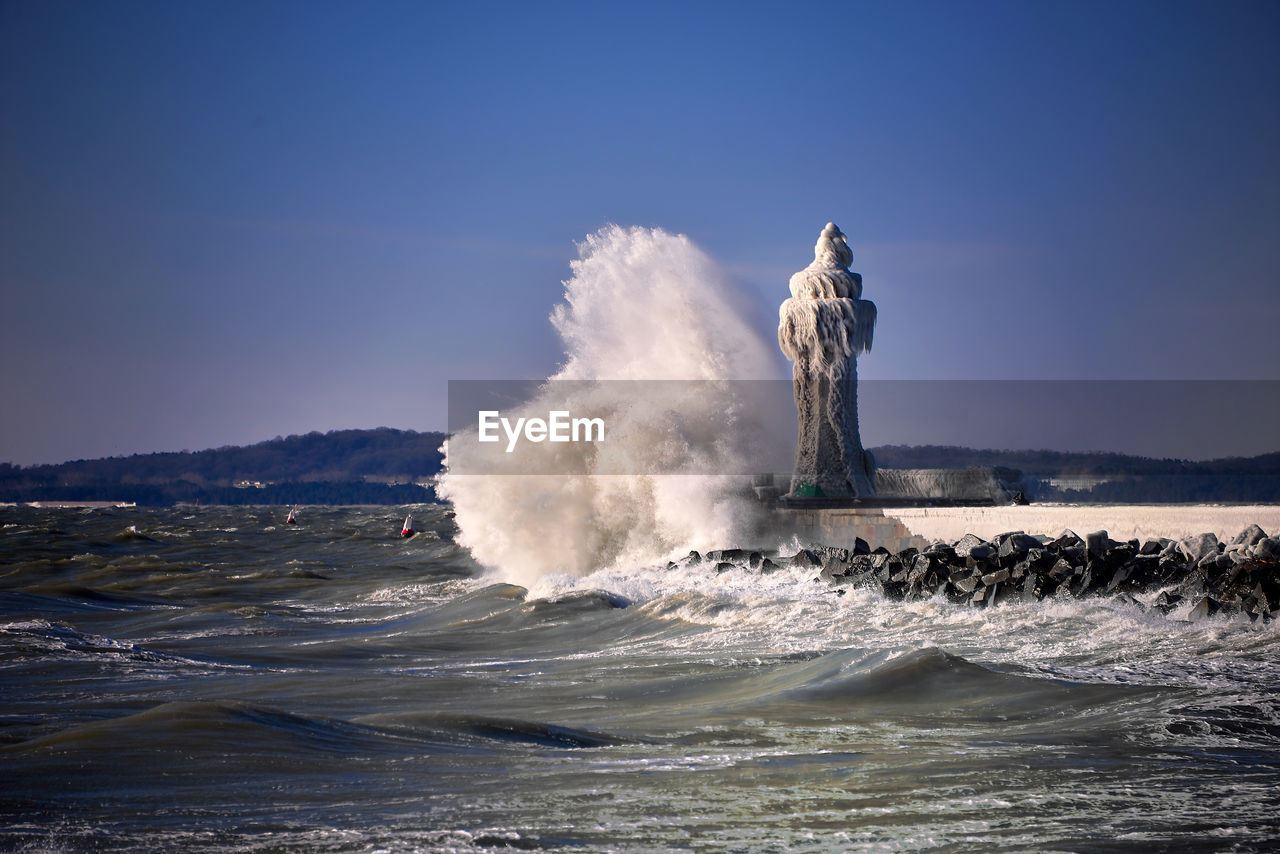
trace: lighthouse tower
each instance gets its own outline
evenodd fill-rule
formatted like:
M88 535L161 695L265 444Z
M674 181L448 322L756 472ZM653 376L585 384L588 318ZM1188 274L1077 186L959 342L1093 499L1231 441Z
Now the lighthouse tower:
M873 302L861 299L862 277L848 269L853 257L844 233L833 223L828 223L817 241L814 261L790 278L791 297L781 304L778 334L781 350L793 363L794 398L799 418L799 431L790 496L799 497L861 498L875 495L875 464L871 454L863 449L859 433L857 401L857 355L870 352L877 311Z

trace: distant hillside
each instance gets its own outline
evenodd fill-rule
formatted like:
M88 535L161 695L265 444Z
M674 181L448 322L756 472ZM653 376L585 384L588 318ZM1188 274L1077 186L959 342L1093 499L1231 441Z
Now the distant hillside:
M1245 458L1227 458L1205 461L1157 459L1102 452L1013 451L979 450L949 446L883 446L871 449L878 466L885 468L942 468L1001 467L1019 470L1033 500L1105 503L1222 502L1280 503L1280 452Z
M168 505L178 502L215 504L400 504L437 501L429 481L441 471L443 433L387 429L349 430L289 436L242 447L226 447L195 452L149 454L28 467L0 463L0 502L55 501L132 501L142 505ZM982 450L945 446L883 446L871 449L881 468L942 468L1001 467L1020 471L1031 500L1121 503L1176 502L1249 502L1280 503L1280 453L1199 462L1151 459L1120 454Z
M370 430L348 430L287 436L243 447L231 446L195 452L147 454L26 467L0 463L0 502L120 500L150 505L196 502L216 504L403 504L436 500L433 489L424 485L442 469L440 449L445 434L379 428Z

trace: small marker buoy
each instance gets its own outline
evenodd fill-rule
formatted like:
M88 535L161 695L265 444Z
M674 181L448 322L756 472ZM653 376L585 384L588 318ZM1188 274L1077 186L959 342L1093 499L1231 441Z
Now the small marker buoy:
M286 524L297 524L295 517L296 505L290 510L290 511L286 520Z
M416 533L412 524L412 518L411 514L406 517L400 536L405 538L413 536Z

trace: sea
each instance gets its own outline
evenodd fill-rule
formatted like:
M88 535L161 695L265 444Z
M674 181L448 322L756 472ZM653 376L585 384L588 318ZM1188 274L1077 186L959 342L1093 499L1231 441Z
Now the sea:
M1280 638L1276 625L1224 617L1189 624L1116 598L1059 599L975 609L940 601L890 602L867 590L836 591L799 568L763 574L678 559L692 550L741 547L762 504L736 474L762 471L748 441L754 417L793 415L741 404L728 380L783 379L791 373L773 341L774 308L756 313L751 293L686 237L657 229L609 226L584 240L550 322L564 344L564 360L548 379L573 383L568 401L535 398L505 413L516 417L562 409L608 421L601 443L525 444L503 454L500 472L470 471L453 426L436 492L449 503L414 507L299 507L294 525L283 507L66 508L0 507L0 850L28 852L431 852L1262 851L1280 848ZM766 546L779 563L802 546L784 526ZM887 312L879 334L910 336L909 319ZM661 399L635 396L633 379L663 381ZM1224 529L1211 507L1187 533ZM406 512L413 511L416 535L399 537ZM868 447L895 441L864 431ZM488 318L469 318L481 340ZM921 418L941 430L953 418Z
M1266 851L1280 846L1280 630L1237 617L1186 623L1114 598L1058 599L977 609L941 601L893 602L859 589L841 595L800 568L763 574L657 561L512 584L461 545L453 507L413 507L415 536L399 537L405 508L301 507L292 526L281 507L0 509L0 850L28 852L807 851Z

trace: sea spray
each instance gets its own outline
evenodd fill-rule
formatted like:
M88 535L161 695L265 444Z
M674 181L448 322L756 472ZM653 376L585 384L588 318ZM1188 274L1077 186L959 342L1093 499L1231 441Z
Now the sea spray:
M554 407L539 395L512 416L564 408L603 417L608 426L608 441L555 446L520 444L502 462L504 474L468 474L446 447L446 472L439 480L439 493L454 504L459 539L481 563L526 586L546 573L581 575L603 568L654 562L693 547L736 541L754 522L758 508L741 473L749 470L741 426L750 418L728 380L777 378L781 371L763 335L748 324L734 304L741 300L713 261L686 237L659 230L611 225L584 240L565 287L565 303L556 306L550 318L565 345L565 361L551 381L582 381L568 402L557 396ZM655 384L616 382L628 380L691 381ZM571 470L587 474L566 474L565 456L575 457ZM661 401L649 389L661 386Z

